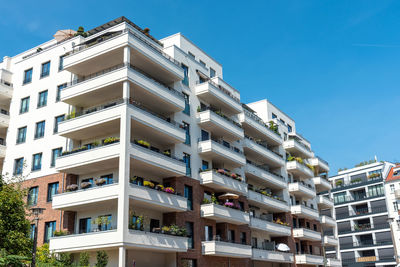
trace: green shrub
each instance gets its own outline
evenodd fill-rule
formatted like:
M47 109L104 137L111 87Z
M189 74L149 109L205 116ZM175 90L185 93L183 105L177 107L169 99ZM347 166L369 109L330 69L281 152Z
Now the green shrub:
M89 262L90 256L88 252L82 252L81 254L80 252L79 262L79 266L83 267L87 267L89 266Z
M96 255L97 263L96 262L95 267L105 267L107 266L109 257L108 256L106 252L104 251L97 251L97 257Z

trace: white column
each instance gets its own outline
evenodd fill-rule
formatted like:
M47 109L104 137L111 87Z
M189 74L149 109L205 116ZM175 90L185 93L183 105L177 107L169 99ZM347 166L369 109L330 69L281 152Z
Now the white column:
M130 64L130 48L131 47L128 46L124 47L124 55L123 62L129 64Z
M118 267L125 267L126 265L126 248L124 247L119 247L119 252Z

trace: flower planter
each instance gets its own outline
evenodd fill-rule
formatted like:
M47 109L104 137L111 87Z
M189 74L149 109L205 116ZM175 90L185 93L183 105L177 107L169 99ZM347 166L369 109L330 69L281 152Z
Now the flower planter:
M102 178L98 179L97 179L95 183L96 183L97 186L101 186L105 184L106 182L106 180Z
M66 189L66 191L71 192L72 191L76 191L78 189L78 185L76 184L70 184L72 185L68 185Z
M86 189L91 187L93 185L89 182L83 182L80 184L82 189Z

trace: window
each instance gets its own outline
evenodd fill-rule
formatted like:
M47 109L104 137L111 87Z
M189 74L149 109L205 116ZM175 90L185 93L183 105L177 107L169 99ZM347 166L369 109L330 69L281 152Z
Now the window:
M186 153L182 153L184 154L183 159L184 163L185 161L186 167L186 176L189 176L190 178L191 174L191 162L190 155Z
M63 62L65 55L63 55L59 57L59 69L58 67L59 71L63 70Z
M190 115L190 108L189 95L188 95L184 93L183 94L185 101L185 110L184 108L183 113L186 113L184 114Z
M185 129L186 135L184 144L189 145L191 144L190 127L190 124L186 123L187 122L182 122L183 126L183 129Z
M97 218L99 223L98 226L98 230L100 231L104 231L111 230L112 216L113 215L102 215L104 216L100 216Z
M210 78L212 78L216 76L216 73L214 69L210 67Z
M37 204L38 194L38 186L34 187L33 187L29 189L28 194L27 202L29 206L33 206Z
M383 184L378 184L380 185L370 186L368 188L368 196L370 197L377 196L381 196L385 193L384 192Z
M195 55L189 51L188 50L188 55L193 59L195 59Z
M206 225L205 228L205 241L212 241L213 239L213 227L211 226Z
M393 184L391 184L390 187L390 192L393 193L394 193L395 189L395 185Z
M23 143L26 141L26 134L27 128L26 126L24 127L18 128L17 135L17 139L16 143L18 144Z
M234 243L235 239L235 231L233 230L228 230L228 234L227 237L228 235L227 241L230 242Z
M246 232L241 232L240 235L240 239L242 244L246 244Z
M30 238L33 240L35 236L36 225L35 224L31 224L30 227Z
M14 166L14 172L13 170L14 175L17 175L22 174L24 161L24 158L17 158L19 159L15 159Z
M289 134L290 133L292 132L292 126L291 126L288 124L287 126Z
M55 117L54 128L53 132L56 133L58 133L58 126L60 122L64 121L64 117L65 117L64 115L60 115L60 116Z
M209 162L202 160L202 169L203 171L208 170L209 170Z
M194 226L193 222L186 222L185 225L186 225L187 235L189 238L188 237L189 248L192 249L194 248Z
M398 204L396 200L394 203L393 201L393 205L394 211L398 211Z
M59 182L54 182L56 183L52 183L48 184L47 198L47 202L51 202L53 197L53 195L58 194Z
M62 153L62 149L61 147L59 148L58 148L52 150L51 165L49 166L53 167L55 166L56 160L61 154Z
M37 107L39 108L47 105L47 99L48 91L46 90L39 93L39 94Z
M205 141L210 139L209 134L207 131L201 130L201 141Z
M36 171L41 169L41 163L42 157L42 153L38 153L33 155L32 164L32 171Z
M189 186L185 185L184 188L184 197L187 198L187 205L190 210L193 210L193 190L191 186Z
M238 201L239 208L241 211L245 211L244 206L244 202L240 201Z
M80 234L85 233L90 233L91 231L91 218L83 218L79 220L79 232Z
M44 136L45 128L45 121L40 121L42 122L37 122L36 125L35 135L35 139L40 138L42 138Z
M41 73L40 77L42 78L45 77L49 76L50 72L50 61L46 62L42 64Z
M340 193L334 194L334 203L336 204L341 203L346 201L346 192L342 192Z
M66 87L67 85L67 83L63 83L65 84L58 85L57 88L56 98L56 102L59 102L61 97L61 93L62 89Z
M204 66L205 67L206 67L206 63L201 60L199 60L200 64Z
M24 77L23 84L26 84L31 82L32 80L32 75L33 69L31 68L32 69L25 70L24 73Z
M285 124L285 121L281 119L280 118L280 122L283 124Z
M307 229L310 229L310 222L306 222L306 225Z
M105 179L105 184L112 184L113 182L113 174L106 174L108 175L104 175L99 178L104 179Z
M182 81L183 84L187 86L189 86L189 78L188 76L189 70L188 66L187 66L183 64L181 64L182 69L183 67L184 73L184 79Z
M256 237L252 237L251 240L251 245L253 248L257 248L258 244L257 238Z
M277 117L277 115L273 113L272 114L272 119L278 118Z
M26 98L21 99L20 112L20 114L25 113L29 111L29 107L30 97L26 97Z
M313 224L313 227L314 231L317 231L317 225L315 224Z
M181 266L184 267L195 267L197 266L196 261L195 259L181 259Z
M54 236L54 232L56 231L56 221L52 221L50 222L46 222L45 224L45 228L44 243L48 243L50 238Z

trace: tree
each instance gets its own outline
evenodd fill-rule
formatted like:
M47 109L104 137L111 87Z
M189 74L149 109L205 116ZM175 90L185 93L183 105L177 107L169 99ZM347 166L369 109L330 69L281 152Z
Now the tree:
M96 255L97 262L95 266L96 267L106 267L108 263L108 256L106 252L104 251L97 251L97 257Z
M82 252L81 254L80 252L79 265L79 266L84 267L90 266L89 265L89 257L90 257L88 252Z
M5 254L23 256L27 257L31 255L32 243L29 235L30 231L30 223L26 218L27 214L26 209L26 204L24 201L27 191L22 188L21 177L12 177L8 179L0 175L0 249L3 249Z
M48 244L43 244L42 246L37 249L36 257L37 259L38 266L53 266L60 266L65 267L72 266L73 264L73 260L70 253L58 253L57 255L50 252Z

